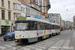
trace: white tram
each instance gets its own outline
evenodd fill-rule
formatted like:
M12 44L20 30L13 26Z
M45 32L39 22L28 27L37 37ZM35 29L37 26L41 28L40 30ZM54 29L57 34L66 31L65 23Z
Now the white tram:
M51 23L47 21L40 19L38 19L30 17L25 17L27 18L17 18L16 22L15 20L16 25L15 38L15 42L20 44L21 43L29 43L34 42L45 39L52 36L53 35L61 34L60 33L60 25L53 23Z

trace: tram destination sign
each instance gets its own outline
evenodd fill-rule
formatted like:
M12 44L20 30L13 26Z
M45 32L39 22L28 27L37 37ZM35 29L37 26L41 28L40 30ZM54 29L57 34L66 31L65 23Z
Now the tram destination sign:
M26 20L26 18L17 18L17 20Z

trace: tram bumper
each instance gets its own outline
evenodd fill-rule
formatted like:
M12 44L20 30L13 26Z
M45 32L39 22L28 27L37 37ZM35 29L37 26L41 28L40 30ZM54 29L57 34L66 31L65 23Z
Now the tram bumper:
M15 43L22 44L27 44L28 43L28 39L24 39L20 38L22 39L15 39Z
M27 43L25 44L29 43L36 42L38 38L23 38L25 39L21 38L19 39L15 39L15 42L18 43L24 43L22 44Z

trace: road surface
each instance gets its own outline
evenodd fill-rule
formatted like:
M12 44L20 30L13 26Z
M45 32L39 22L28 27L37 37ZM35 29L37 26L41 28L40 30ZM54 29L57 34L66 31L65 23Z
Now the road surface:
M2 38L2 41L0 38L0 50L75 50L74 47L75 49L75 31L63 31L59 34L61 35L57 35L42 41L31 44L25 45L16 45L14 41L13 41L7 40L9 41L4 42Z

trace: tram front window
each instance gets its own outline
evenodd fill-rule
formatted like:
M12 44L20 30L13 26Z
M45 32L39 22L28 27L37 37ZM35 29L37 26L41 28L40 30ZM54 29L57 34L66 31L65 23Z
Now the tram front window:
M16 21L16 30L20 30L18 31L23 30L21 31L25 30L28 30L29 28L29 23L31 22L25 21Z
M16 29L19 30L24 30L28 29L27 25L28 27L28 23L17 23L17 25Z
M18 22L17 20L16 25L16 30L20 30L18 31L23 30L21 31L26 30L36 30L37 28L37 23L33 21L22 21L24 22L20 21Z

